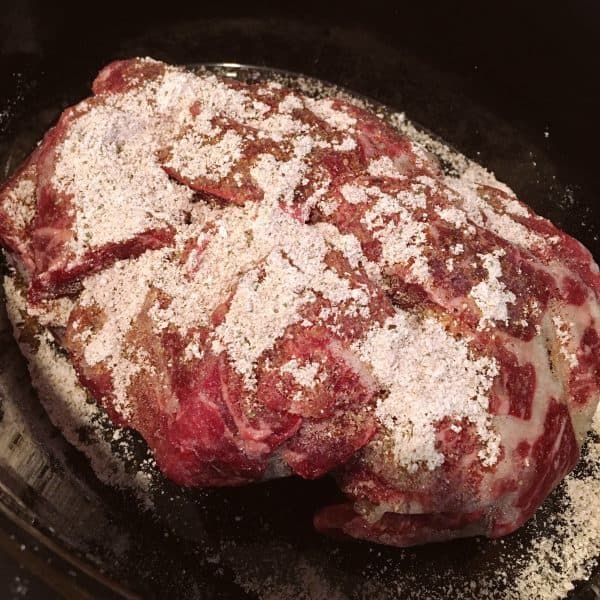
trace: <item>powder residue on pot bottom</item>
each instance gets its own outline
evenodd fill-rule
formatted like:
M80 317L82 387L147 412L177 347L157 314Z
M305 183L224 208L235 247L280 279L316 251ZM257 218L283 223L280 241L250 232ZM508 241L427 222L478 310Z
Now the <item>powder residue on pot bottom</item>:
M600 411L595 414L593 426L583 459L577 470L566 478L561 487L564 497L565 506L564 511L553 513L548 520L548 533L540 532L540 537L534 541L533 547L524 560L524 566L516 583L515 590L515 598L524 599L543 598L549 600L563 598L574 588L574 582L586 579L590 576L597 565L600 552L600 505L597 500L600 495Z
M372 547L370 564L350 578L335 549L326 558L318 552L310 557L296 548L276 543L266 544L259 549L223 540L216 562L232 569L237 584L247 592L263 600L314 600L322 598L388 600L400 598L404 600L441 600L446 598L500 600L558 600L564 598L582 581L589 579L597 565L600 548L600 504L596 501L600 494L600 411L596 416L578 468L565 479L536 517L519 532L508 538L496 540L480 540L476 547L481 556L460 556L474 568L468 577L449 566L428 563L412 549L391 551ZM252 552L262 554L260 561L248 561L248 556L257 556ZM460 553L463 549L455 548L449 553ZM285 564L277 557L285 555Z

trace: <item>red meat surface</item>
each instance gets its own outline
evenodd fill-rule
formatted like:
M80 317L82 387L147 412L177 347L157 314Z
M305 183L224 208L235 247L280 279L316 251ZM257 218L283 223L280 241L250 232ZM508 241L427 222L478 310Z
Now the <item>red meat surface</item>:
M36 204L35 192L37 179L37 163L39 155L39 149L37 147L0 189L0 240L2 244L9 252L21 272L28 273L32 272L34 268L34 259L29 230L35 216Z
M349 348L369 324L365 318L351 314L341 315L334 325L332 318L318 317L324 308L331 308L331 303L321 298L307 302L302 309L303 317L311 321L311 326L289 325L273 347L258 358L256 387L248 389L225 355L209 343L229 310L228 298L215 309L208 325L184 330L172 324L161 329L154 306L168 310L174 299L162 290L150 288L138 312L127 325L120 355L93 364L85 352L94 333L106 323L110 306L102 305L101 291L74 304L62 342L69 353L83 385L92 391L116 422L139 430L154 451L157 462L165 474L181 485L198 486L235 485L262 478L270 462L276 459L304 478L315 478L344 463L375 434L376 426L372 413L375 389L371 378L354 359ZM372 316L380 319L394 311L388 299L359 271L353 271L340 255L332 253L329 260L351 285L371 288L369 303ZM282 367L292 360L301 368L307 361L318 365L322 384L306 390ZM129 364L125 396L116 383L123 364ZM178 293L193 294L195 273ZM190 342L196 342L201 351L192 356L185 351Z
M309 480L331 473L346 496L347 502L321 509L314 526L326 534L402 546L474 535L502 536L521 526L574 465L600 395L600 274L589 251L535 213L479 168L470 167L459 177L445 175L429 152L362 106L340 99L315 99L272 82L249 85L208 74L195 74L147 58L109 63L93 81L93 96L66 110L33 153L0 190L0 242L28 288L28 311L40 319L67 353L81 383L117 425L135 429L144 437L164 474L180 485L200 487L238 485L293 473ZM62 322L54 324L49 299L65 299Z

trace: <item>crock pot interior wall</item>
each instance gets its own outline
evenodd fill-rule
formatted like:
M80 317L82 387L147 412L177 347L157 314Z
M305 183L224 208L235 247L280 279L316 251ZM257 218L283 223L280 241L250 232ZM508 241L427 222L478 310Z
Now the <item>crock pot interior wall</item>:
M170 62L189 63L232 61L281 68L329 80L396 107L496 172L537 209L583 241L599 257L597 200L600 188L595 147L599 125L600 94L594 87L600 67L600 53L597 48L600 5L579 1L553 7L546 3L394 3L386 5L373 2L354 8L348 3L244 3L194 3L194 8L169 1L154 9L145 3L82 2L70 5L37 1L4 1L0 7L0 151L1 155L26 123L37 137L57 118L59 108L87 94L92 77L103 64L114 58L147 54ZM35 122L26 122L33 109L37 112L49 97L59 100ZM576 199L571 210L557 209L568 183ZM15 165L18 156L9 164L0 164L2 179ZM312 505L329 492L314 488L316 496L306 502ZM153 568L176 572L175 567L157 564ZM24 146L16 151L22 158L31 148ZM275 513L276 488L269 501ZM510 129L497 126L501 120L511 124ZM296 485L298 494L306 493L303 485Z
M45 76L77 81L87 77L109 58L138 51L181 62L234 60L302 71L314 76L336 78L362 87L363 92L376 96L378 89L370 69L381 62L376 71L384 89L394 89L393 55L413 52L446 73L460 76L460 86L500 114L540 130L549 125L555 149L567 149L582 166L594 166L585 141L598 125L597 109L599 97L596 75L600 66L597 38L600 21L600 7L596 2L581 0L566 3L505 1L499 2L371 2L353 6L351 2L261 2L160 2L96 2L50 3L39 0L5 0L0 9L0 52L4 74L23 66L45 71ZM441 84L430 90L437 93Z

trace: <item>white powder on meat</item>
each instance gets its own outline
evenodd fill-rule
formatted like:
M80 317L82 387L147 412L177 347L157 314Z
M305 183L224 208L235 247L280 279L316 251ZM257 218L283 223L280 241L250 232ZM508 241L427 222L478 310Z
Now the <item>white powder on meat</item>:
M502 267L500 259L506 253L501 248L491 253L478 256L488 274L486 279L480 282L471 289L469 295L475 302L481 312L479 328L482 329L496 322L508 323L508 310L507 305L516 302L516 295L506 288L505 284L500 279L502 275Z
M306 98L305 102L308 108L319 117L325 121L328 125L337 130L344 131L352 131L356 123L356 119L347 113L333 108L333 99L319 99L315 100L310 98Z
M287 114L272 114L260 123L260 129L258 133L258 137L267 137L276 142L280 143L290 136L299 134L308 130L308 125L294 118Z
M514 199L503 199L503 206L506 211L511 214L516 216L527 217L531 217L531 212L521 203Z
M408 217L397 222L389 221L384 228L375 232L374 237L382 242L382 253L381 262L385 265L391 267L398 265L408 266L412 278L418 282L425 282L429 275L429 270L427 260L423 253L423 247L427 240L426 235L427 227L425 223L413 220Z
M331 183L331 179L327 176L317 176L312 193L306 200L306 204L309 209L317 205L323 213L331 215L335 210L336 204L334 200L329 205L327 201L331 201L332 199L326 196L329 190ZM326 209L331 212L326 213Z
M93 365L110 358L117 363L120 359L120 348L134 318L139 312L143 304L149 287L155 279L156 267L167 254L166 249L147 253L134 261L118 261L112 268L93 275L86 280L79 302L83 307L97 305L106 315L105 325L93 334L86 330L84 358L88 364ZM123 293L127 289L127 302L123 302Z
M315 227L320 231L328 242L343 254L352 268L354 269L362 265L369 269L377 266L367 261L364 255L360 242L356 236L352 234L341 234L335 226L327 223L318 223Z
M317 375L321 367L321 364L317 362L310 362L300 365L296 359L292 359L280 367L280 373L289 373L299 385L305 388L310 389L314 388L317 381Z
M191 180L202 178L218 180L227 176L242 154L243 138L234 131L227 131L220 140L209 145L200 137L193 135L193 132L185 134L180 140L176 140L173 145L173 159L168 163L170 167L177 170L185 177Z
M513 219L507 214L497 213L488 202L481 198L478 192L478 185L464 178L446 177L445 182L449 188L457 193L456 201L466 213L469 220L481 227L489 229L508 242L524 248L531 248L535 247L546 248L548 241L542 235L526 227Z
M372 159L368 164L367 171L372 177L386 177L398 179L406 179L405 175L401 174L391 158L386 156L381 157L376 159Z
M361 359L371 366L374 376L389 395L378 401L375 413L393 440L395 457L399 465L414 473L422 464L431 470L443 464L445 456L436 449L436 424L446 417L458 420L465 419L474 425L483 446L480 457L484 465L494 465L498 457L500 440L491 428L488 407L488 395L499 368L493 358L473 358L466 343L448 334L440 323L430 317L420 322L408 313L398 312L382 325L372 328L363 340L354 344L353 349Z
M176 248L147 252L139 258L120 262L99 274L85 279L81 302L85 305L96 303L105 310L107 318L100 329L87 339L86 359L91 365L107 359L112 369L121 408L125 410L127 385L140 366L125 357L124 340L133 319L143 305L149 283L166 294L170 301L166 306L153 305L149 312L157 332L174 325L184 336L191 326L207 326L214 310L235 291L227 317L217 331L214 348L226 350L235 367L252 387L254 379L252 373L256 359L275 342L288 325L302 320L297 310L304 304L313 301L317 292L338 307L344 304L349 312L368 316L369 295L363 289L355 288L325 265L324 258L333 248L319 228L308 228L283 212L278 205L279 199L287 193L286 189L271 190L265 203L243 207L230 206L226 211L206 208L203 221L180 230ZM188 239L203 240L203 249L194 253L195 271L191 276L175 259ZM362 256L358 242L351 236L340 236L338 240L350 261L358 263ZM213 223L216 232L207 238L196 230L206 223ZM132 294L132 301L124 304L121 299Z
M357 142L351 137L344 137L341 143L333 143L332 146L333 149L340 152L348 152L354 150L357 146Z
M386 194L376 187L366 188L366 192L375 201L361 219L362 223L372 232L373 238L379 240L382 245L381 258L378 266L385 267L393 267L398 265L408 267L410 278L417 282L424 282L429 276L429 268L427 259L423 252L427 242L427 235L428 225L426 221L417 220L412 212L405 207L408 206L413 209L425 205L426 201L425 197L421 192L413 193L404 190L395 195Z
M184 350L184 356L185 360L200 359L203 357L204 353L201 349L197 341L191 341Z
M304 108L304 104L302 100L295 93L290 93L279 103L278 108L279 112L286 114L291 113L295 110L301 110Z
M365 188L366 193L375 200L375 201L360 221L371 230L378 226L382 226L386 221L384 217L400 214L403 221L415 218L408 210L426 207L426 196L420 191L415 192L403 190L394 195L387 194L376 187Z
M112 268L93 275L86 280L79 302L82 307L97 307L103 313L102 326L94 331L87 329L81 330L79 335L84 345L83 357L88 365L92 366L102 363L110 370L113 387L113 405L125 418L131 415L128 399L128 390L132 377L142 369L143 359L132 360L126 351L126 337L134 320L138 315L143 305L150 286L159 280L159 268L168 254L167 249L145 253L135 261L119 261ZM74 328L78 331L78 322L73 322ZM129 301L123 302L126 293Z
M255 362L265 350L271 347L274 341L282 335L288 325L300 320L299 309L302 305L315 300L314 292L308 291L306 278L302 272L294 266L278 252L274 252L268 257L264 270L264 277L257 268L243 276L238 285L225 320L216 330L217 343L212 346L217 352L222 348L226 349L236 369L245 379L247 385L251 388L255 386L254 370Z
M368 196L365 189L360 186L352 184L344 184L340 189L341 194L348 203L355 204L364 203L368 202Z
M437 214L444 220L453 225L458 229L459 229L467 223L467 219L465 213L461 210L455 207L450 206L442 209L437 209Z
M324 216L328 217L335 213L339 205L335 198L325 198L327 199L320 200L317 204L317 206Z
M263 200L268 204L272 204L276 201L280 201L292 206L295 191L304 179L308 166L303 159L312 149L314 143L311 137L303 136L294 141L294 156L288 161L277 160L272 154L261 154L249 172L264 194Z
M216 352L226 349L236 370L244 377L247 387L251 389L255 386L254 368L256 361L285 331L288 326L302 320L299 311L302 306L315 300L317 292L337 307L350 301L349 312L357 311L367 317L369 299L368 294L360 288L351 288L347 279L342 279L323 262L328 249L322 236L305 234L302 241L295 239L296 244L292 245L290 240L281 246L287 251L285 257L281 250L271 252L262 266L251 271L242 277L233 296L229 310L224 321L215 331L216 340L212 347Z
M75 208L74 238L68 245L77 258L90 248L128 239L146 230L180 222L183 210L190 202L193 192L169 179L154 154L163 143L164 136L170 132L173 125L169 119L169 113L159 114L152 100L161 86L169 86L170 73L159 82L153 82L127 94L110 95L104 101L93 105L70 124L65 138L57 148L58 157L51 182L58 192L71 197ZM188 75L187 81L193 80L193 76Z
M21 176L17 184L3 199L1 209L10 219L16 229L23 231L31 222L35 214L35 184L33 180L27 177Z

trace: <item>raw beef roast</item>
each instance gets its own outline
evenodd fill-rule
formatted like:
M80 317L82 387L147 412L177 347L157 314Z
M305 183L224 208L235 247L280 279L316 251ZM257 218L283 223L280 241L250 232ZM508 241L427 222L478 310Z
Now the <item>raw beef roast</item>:
M93 82L94 95L66 111L0 193L0 238L13 270L5 284L8 295L19 295L25 308L12 316L24 344L35 345L35 335L50 335L68 355L82 385L118 425L139 430L166 476L186 487L235 485L293 473L311 479L332 472L348 499L346 504L323 508L314 519L319 531L401 546L470 535L502 536L520 526L575 464L600 393L600 275L587 249L532 211L481 169L472 166L459 177L446 176L430 154L368 111L341 99L313 99L273 82L249 85L208 74L196 74L146 58L108 64Z

